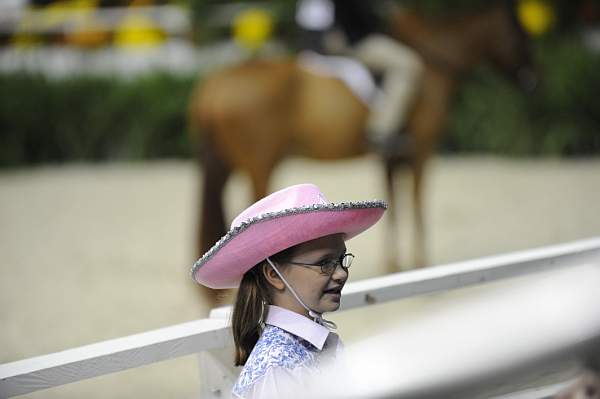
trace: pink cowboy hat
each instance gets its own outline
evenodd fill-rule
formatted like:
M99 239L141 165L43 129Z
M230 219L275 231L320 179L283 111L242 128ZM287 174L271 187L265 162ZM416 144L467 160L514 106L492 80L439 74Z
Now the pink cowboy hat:
M244 273L263 260L285 249L310 240L337 233L343 233L346 241L367 229L378 221L387 207L386 203L380 200L336 203L328 203L317 186L310 184L300 184L277 191L253 204L234 219L228 232L207 252L192 267L192 276L197 282L210 288L220 289L238 287Z

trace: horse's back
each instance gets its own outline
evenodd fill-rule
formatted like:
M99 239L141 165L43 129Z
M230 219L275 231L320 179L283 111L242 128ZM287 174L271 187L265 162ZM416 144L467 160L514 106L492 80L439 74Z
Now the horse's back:
M365 152L364 141L364 127L369 108L338 78L299 68L297 90L295 94L295 108L293 124L295 131L294 140L298 147L297 152L313 158L326 159L335 159L353 156Z
M290 108L290 94L293 90L295 69L293 61L287 60L254 60L226 68L207 76L198 89L192 101L190 113L191 123L196 125L204 141L208 138L211 145L215 147L222 158L231 167L251 171L275 162L281 149L288 140L285 135L289 131L282 131L282 126L286 125Z
M191 118L198 122L204 136L209 134L231 166L248 169L257 162L250 160L251 154L260 154L261 162L274 163L286 153L295 153L315 158L336 158L352 156L364 152L364 122L368 109L343 82L334 77L311 72L298 66L294 59L251 61L216 72L206 78L193 101Z
M192 118L196 118L202 128L209 129L215 124L215 120L225 116L231 116L236 114L243 115L255 109L258 105L275 102L289 89L295 64L287 59L278 61L252 61L222 69L207 76L198 88L192 101Z
M227 101L230 107L233 104L247 104L247 99L262 100L269 100L273 101L274 96L282 95L289 90L293 78L294 70L294 63L290 60L274 60L270 61L252 61L228 68L217 73L213 76L209 78L208 86L208 90L211 90L210 95L223 101ZM211 87L215 89L214 93Z

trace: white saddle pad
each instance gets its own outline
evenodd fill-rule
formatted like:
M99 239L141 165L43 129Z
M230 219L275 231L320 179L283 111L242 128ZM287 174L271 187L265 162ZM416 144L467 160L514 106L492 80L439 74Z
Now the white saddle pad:
M373 79L367 68L359 62L351 58L339 56L325 56L312 51L303 51L298 54L297 59L298 65L307 70L313 73L325 76L329 76L337 78L344 82L351 91L366 105L370 108L377 92L377 88Z

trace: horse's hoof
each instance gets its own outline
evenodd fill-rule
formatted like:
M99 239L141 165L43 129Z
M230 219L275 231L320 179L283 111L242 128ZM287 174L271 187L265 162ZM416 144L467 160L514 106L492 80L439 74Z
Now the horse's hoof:
M401 269L397 262L395 261L388 261L387 264L386 270L386 274L392 274L401 271Z

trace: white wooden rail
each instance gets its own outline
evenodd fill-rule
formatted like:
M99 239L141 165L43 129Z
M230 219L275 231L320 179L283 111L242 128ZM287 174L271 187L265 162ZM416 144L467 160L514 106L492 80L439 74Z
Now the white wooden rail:
M204 397L219 397L235 377L236 371L227 364L232 362L228 357L232 347L232 343L227 319L230 309L226 307L213 310L210 318L190 322L59 352L0 365L0 398L7 398L107 374L192 354L199 354ZM600 237L571 243L439 266L369 279L348 284L343 295L342 311L373 304L442 291L553 269L589 263L600 264Z

